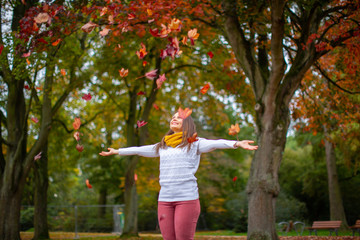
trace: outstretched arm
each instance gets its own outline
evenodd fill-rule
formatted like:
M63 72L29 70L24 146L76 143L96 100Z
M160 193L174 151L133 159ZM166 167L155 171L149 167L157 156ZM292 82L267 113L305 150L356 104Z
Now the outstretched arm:
M241 147L248 150L255 150L259 147L258 146L250 145L250 143L254 143L254 141L246 140L241 141L227 140L222 139L214 140L205 139L201 138L200 140L199 138L199 153L204 153L212 151L216 149L233 149L239 147Z
M108 151L103 151L98 155L104 156L108 156L117 154L125 156L128 155L137 155L145 157L157 157L159 156L155 149L155 145L145 145L147 146L132 147L116 149L112 148L108 148Z

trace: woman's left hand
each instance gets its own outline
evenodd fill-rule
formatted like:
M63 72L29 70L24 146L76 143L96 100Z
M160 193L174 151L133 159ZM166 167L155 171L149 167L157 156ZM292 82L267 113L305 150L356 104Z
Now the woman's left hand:
M243 141L238 141L235 143L235 147L242 147L243 149L250 150L254 150L258 149L258 146L256 145L250 145L250 144L255 142L251 140L250 140L241 140Z

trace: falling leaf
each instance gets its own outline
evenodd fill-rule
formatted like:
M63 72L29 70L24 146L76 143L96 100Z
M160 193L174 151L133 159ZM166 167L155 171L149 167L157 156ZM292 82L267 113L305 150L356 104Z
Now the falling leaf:
M145 77L151 80L154 80L156 78L158 69L154 69L156 70L153 70L149 72L148 71L145 75Z
M52 46L57 46L61 41L60 37L59 39L57 39L54 43L53 41Z
M141 91L140 90L137 94L138 96L141 95L145 95L145 92Z
M147 124L148 122L143 121L145 120L139 121L138 119L137 124L138 128L139 128Z
M202 87L200 91L202 94L206 94L210 87L209 83L206 84L206 85Z
M82 152L84 150L84 146L83 145L77 144L76 147L76 149L78 152Z
M26 60L26 61L29 66L31 63L27 57Z
M156 110L159 110L160 109L158 105L154 103L153 106Z
M160 75L158 79L156 80L157 88L158 90L166 79L165 74L165 73L161 75Z
M81 140L80 139L80 132L76 131L73 136L74 136L74 137L76 140L77 141Z
M160 32L160 37L164 38L167 37L170 32L171 34L171 29L167 28L164 24L161 24L162 28Z
M35 22L39 24L44 23L49 21L50 17L47 13L40 13L34 18Z
M92 99L92 97L90 93L86 94L85 93L82 97L82 99L88 101Z
M92 187L92 185L90 184L88 179L86 179L86 185L90 190Z
M152 19L148 20L148 23L151 23L155 21L155 19Z
M236 125L230 125L232 126L228 129L229 131L229 135L232 135L233 136L239 133L240 132L240 128L238 123L234 124Z
M66 70L65 69L61 69L60 71L63 76L67 75L66 74Z
M235 182L237 180L237 176L233 177L232 181Z
M207 53L210 58L212 59L214 55L210 50L208 53Z
M108 34L110 30L111 29L105 28L103 30L99 32L100 35L104 37L104 36L108 35Z
M123 67L120 71L119 69L119 73L121 77L124 77L128 76L128 69L125 70Z
M142 43L141 44L141 49L138 51L136 51L136 55L140 58L138 59L143 59L147 54L146 50L146 46Z
M34 157L34 161L36 161L40 159L41 157L42 152L40 152Z
M188 39L185 35L181 41L184 45L187 45L187 41Z
M44 43L44 44L48 44L48 43L45 39L41 38L39 39L38 40L38 41Z
M108 8L107 7L103 7L100 13L100 16L102 16L106 14L108 10Z
M150 28L149 31L152 36L156 37L160 37L159 30L157 28L153 29Z
M131 20L135 18L137 16L135 14L131 13L129 14L128 15L128 19Z
M182 25L180 20L175 18L173 19L172 19L170 24L168 25L170 26L168 26L171 31L179 32L181 31L181 27Z
M81 29L83 31L87 33L90 33L94 28L98 26L98 25L94 23L91 21L89 21L89 22L82 26Z
M195 28L193 29L188 31L188 36L191 41L192 45L194 45L194 40L198 39L199 35L199 33L197 33L197 29Z
M109 15L108 18L109 24L113 24L114 23L114 19L113 15Z
M77 130L79 129L81 125L81 121L80 118L75 118L73 123L73 127L76 131Z
M31 52L26 53L22 54L22 57L26 57L25 58L30 56L31 54Z
M31 117L31 119L34 123L38 123L39 122L38 118L34 117Z
M192 109L187 108L183 109L180 107L179 106L178 113L180 118L185 119L191 115L192 111Z
M190 143L198 141L197 134L196 132L195 132L192 137L187 138L188 143Z
M4 48L4 45L0 45L0 56Z
M147 61L143 61L142 65L143 65L144 68L148 63Z

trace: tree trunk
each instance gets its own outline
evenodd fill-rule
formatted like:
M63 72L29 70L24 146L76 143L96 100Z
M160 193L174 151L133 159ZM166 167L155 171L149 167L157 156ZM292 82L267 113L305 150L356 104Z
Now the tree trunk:
M34 240L43 239L50 239L49 234L47 218L47 203L48 181L48 142L47 140L42 150L41 158L36 161L34 169L35 183L35 202L34 223Z
M276 220L275 211L275 207L276 199L279 193L280 189L278 181L278 172L284 149L286 140L286 133L290 122L287 107L283 106L281 109L280 107L272 114L264 114L259 116L257 124L259 127L258 142L259 148L255 153L254 158L252 162L250 174L247 186L247 190L249 203L248 210L248 239L254 240L261 239L278 239L275 224Z
M338 178L336 166L336 158L333 144L328 140L328 136L327 129L325 128L325 146L326 160L328 179L329 200L330 206L330 220L342 220L342 227L344 228L348 226L344 209L343 205L341 192L339 183Z
M138 160L138 156L132 156L127 159L127 166L125 180L125 208L124 212L125 216L125 220L123 232L122 237L138 236L138 225L137 227L138 219L138 199L136 185L134 177L135 168Z
M106 205L107 201L107 189L105 186L101 188L99 192L99 197L98 204L101 205ZM106 211L106 207L99 207L98 214L99 219L101 219L105 217Z

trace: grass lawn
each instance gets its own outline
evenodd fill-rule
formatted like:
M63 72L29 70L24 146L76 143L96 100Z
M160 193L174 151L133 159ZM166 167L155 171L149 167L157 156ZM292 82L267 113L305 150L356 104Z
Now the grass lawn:
M296 231L289 232L286 237L283 234L279 233L280 240L360 240L360 236L352 237L352 232L348 231L344 232L339 232L339 237L333 236L329 237L329 231L318 231L318 236L309 236L309 231L304 231L302 236L297 236ZM226 230L222 230L220 231L200 231L196 232L195 240L246 240L246 233L236 233L232 231ZM84 240L117 240L122 239L117 235L106 233L79 233L78 235L79 239ZM53 232L49 234L51 239L59 239L66 240L75 239L75 233L69 232ZM140 237L129 238L128 240L162 240L161 234L157 233L140 233ZM33 236L33 232L21 232L21 240L31 240Z

